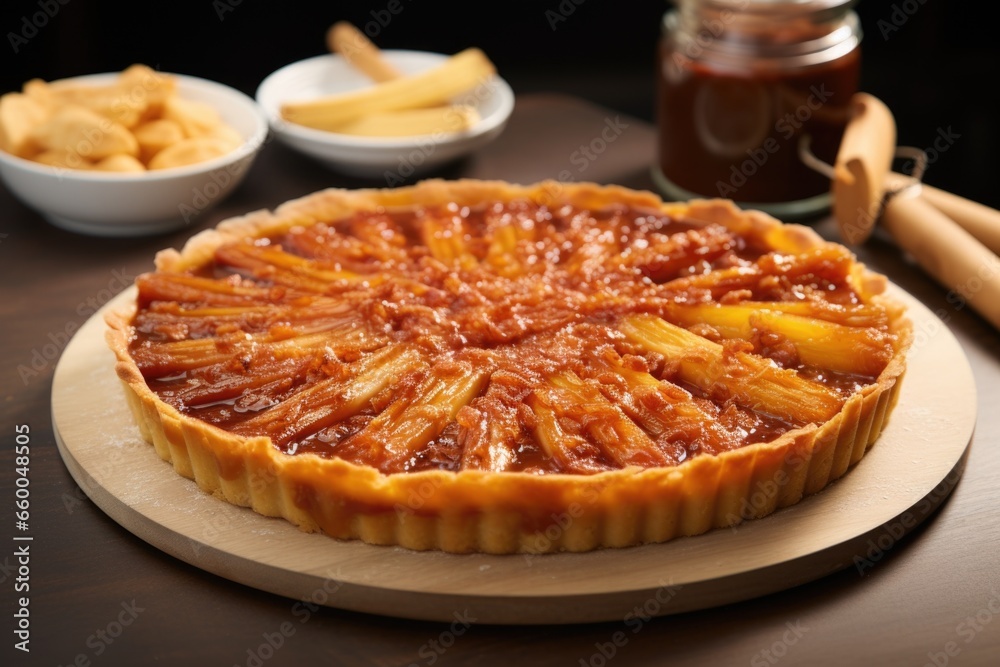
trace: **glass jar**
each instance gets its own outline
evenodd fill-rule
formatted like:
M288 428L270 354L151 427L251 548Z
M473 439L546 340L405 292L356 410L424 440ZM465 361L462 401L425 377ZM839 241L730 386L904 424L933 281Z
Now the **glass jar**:
M803 164L799 157L800 138L808 133L813 154L832 165L846 124L850 98L859 86L861 29L851 0L676 0L676 6L665 14L659 59L658 94L659 160L653 175L664 195L671 198L722 197L787 218L815 214L829 206L830 181Z

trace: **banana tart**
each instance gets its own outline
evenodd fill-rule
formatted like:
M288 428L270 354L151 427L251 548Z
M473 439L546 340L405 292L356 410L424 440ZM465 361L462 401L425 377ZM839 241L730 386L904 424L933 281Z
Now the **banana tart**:
M875 442L897 399L911 333L902 305L885 295L886 279L869 271L843 246L823 241L815 232L716 200L666 204L652 194L619 187L546 182L524 187L497 181L429 181L395 190L330 190L228 221L192 237L182 249L159 252L155 271L138 277L136 303L107 317L109 343L140 433L181 474L222 499L330 536L415 549L492 553L578 551L661 542L766 515L820 490L847 472Z

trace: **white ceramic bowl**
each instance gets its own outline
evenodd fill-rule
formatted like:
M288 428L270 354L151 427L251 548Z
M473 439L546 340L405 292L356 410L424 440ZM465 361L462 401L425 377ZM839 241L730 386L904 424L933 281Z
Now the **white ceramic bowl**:
M514 95L509 85L499 76L493 77L478 87L455 98L454 102L474 106L482 118L469 130L436 138L432 135L385 138L357 137L318 130L287 122L280 117L280 107L285 102L311 99L375 85L339 55L326 54L290 64L269 75L257 89L256 98L270 121L272 131L282 142L339 172L362 177L376 177L390 185L425 172L470 153L492 141L503 131L514 105ZM386 59L406 75L433 68L449 56L434 53L399 50L382 51Z
M14 195L57 227L89 235L123 237L151 235L184 227L224 199L243 179L266 137L268 129L266 118L254 100L233 88L201 78L173 74L177 81L179 95L186 99L206 102L218 110L222 119L240 133L245 140L241 146L228 154L199 164L138 174L102 173L53 167L26 160L0 150L0 176ZM97 85L111 83L119 74L107 73L77 77L70 81Z

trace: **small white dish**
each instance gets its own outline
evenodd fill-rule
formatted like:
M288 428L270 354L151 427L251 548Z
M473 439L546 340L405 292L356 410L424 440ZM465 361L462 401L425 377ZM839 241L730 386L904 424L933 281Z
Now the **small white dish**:
M476 88L456 97L453 102L475 106L481 119L465 132L407 137L377 138L353 136L318 130L287 122L280 115L281 105L286 102L311 99L364 88L375 84L338 54L327 54L289 64L266 77L256 91L256 99L269 119L272 131L283 143L317 160L336 171L355 176L384 179L387 185L395 185L413 176L424 173L470 153L489 143L501 134L513 109L515 96L509 85L500 76L493 76ZM386 60L405 74L419 73L442 63L449 56L434 53L402 50L382 51Z
M0 151L0 176L14 195L57 227L88 235L112 237L133 237L150 235L178 229L190 224L229 195L244 178L267 135L268 129L266 118L254 100L237 90L216 82L183 75L171 74L177 81L178 94L185 99L205 102L216 108L222 118L244 138L244 143L234 151L214 159L188 166L134 174L99 172L59 168L37 163ZM98 85L112 83L119 73L104 73L63 80L84 84Z

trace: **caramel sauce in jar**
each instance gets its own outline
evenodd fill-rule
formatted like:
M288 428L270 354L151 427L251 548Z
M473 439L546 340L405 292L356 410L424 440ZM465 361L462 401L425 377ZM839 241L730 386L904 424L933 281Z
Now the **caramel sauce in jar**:
M846 122L849 100L858 88L861 34L857 16L851 9L852 1L838 0L677 0L677 6L664 16L664 31L659 53L658 94L659 157L655 177L662 192L670 198L723 197L785 217L798 217L819 213L829 205L830 181L806 166L799 157L800 143L808 134L811 151L824 162L833 163Z

